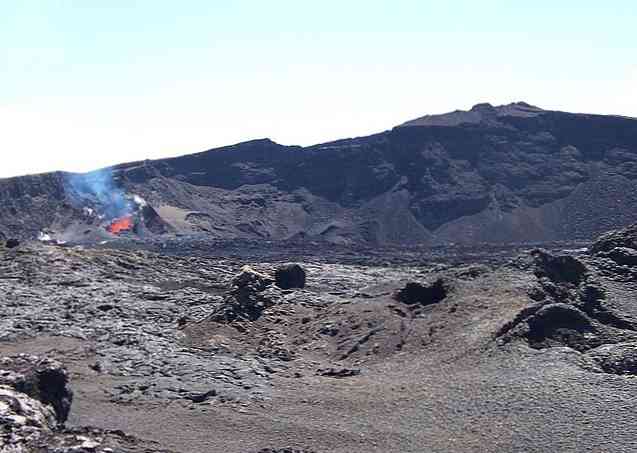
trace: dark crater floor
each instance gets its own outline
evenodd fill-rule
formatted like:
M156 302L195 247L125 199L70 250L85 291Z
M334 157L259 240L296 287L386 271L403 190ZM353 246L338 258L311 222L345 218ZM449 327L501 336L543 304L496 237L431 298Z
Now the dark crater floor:
M300 246L254 245L242 248L239 243L171 245L114 243L107 248L65 247L25 244L10 249L0 248L0 358L0 442L0 451L83 452L406 452L637 452L635 409L637 390L637 262L630 229L600 238L588 252L579 245L554 244L541 250L533 246L414 250L304 249ZM301 265L283 267L289 260Z

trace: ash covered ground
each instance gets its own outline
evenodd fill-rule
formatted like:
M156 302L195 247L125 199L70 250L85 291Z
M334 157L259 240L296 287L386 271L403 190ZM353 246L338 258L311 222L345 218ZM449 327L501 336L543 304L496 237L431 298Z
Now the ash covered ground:
M631 452L637 450L635 412L637 389L637 227L600 237L588 250L580 244L552 244L546 251L527 246L419 249L358 249L292 244L200 241L183 237L161 242L120 239L97 247L25 243L0 250L0 440L3 452L426 452L583 452ZM301 267L283 265L292 260Z

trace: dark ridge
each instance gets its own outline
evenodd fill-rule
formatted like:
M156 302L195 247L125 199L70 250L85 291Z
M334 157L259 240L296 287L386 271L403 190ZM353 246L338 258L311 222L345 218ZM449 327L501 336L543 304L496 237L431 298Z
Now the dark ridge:
M587 240L607 230L629 225L637 215L637 120L629 118L549 111L521 102L506 105L476 104L472 109L441 115L430 115L385 132L306 147L280 145L266 138L179 157L135 162L102 169L125 194L137 194L148 201L153 219L147 230L149 235L196 234L220 240L286 241L291 238L324 244L421 245L505 243ZM5 237L34 239L43 229L66 241L89 241L78 233L97 226L83 215L84 208L101 209L88 195L73 192L69 174L60 172L0 180L0 230ZM94 243L101 237L91 232Z

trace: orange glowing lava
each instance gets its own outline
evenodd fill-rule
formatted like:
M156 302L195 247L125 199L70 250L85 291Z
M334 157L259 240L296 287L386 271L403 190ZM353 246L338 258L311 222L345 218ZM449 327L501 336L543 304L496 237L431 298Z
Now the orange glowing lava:
M116 219L114 219L109 226L106 227L106 230L110 233L114 234L118 234L124 231L130 231L133 227L133 217L129 215Z

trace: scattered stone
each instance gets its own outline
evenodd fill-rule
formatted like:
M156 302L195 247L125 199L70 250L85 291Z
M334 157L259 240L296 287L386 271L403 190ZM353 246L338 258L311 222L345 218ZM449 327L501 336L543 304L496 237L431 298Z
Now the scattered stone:
M217 391L213 389L202 393L192 393L188 395L185 396L185 398L190 400L195 403L202 403L217 395Z
M15 248L21 245L19 240L14 238L9 238L11 239L7 239L5 243L5 247L9 249Z
M361 369L339 368L328 368L324 369L318 369L316 372L317 375L326 377L343 378L356 376L361 373Z
M603 345L588 352L588 355L596 361L605 372L614 374L627 375L637 375L637 342L627 342L625 343Z
M288 447L283 447L285 448L265 448L257 451L256 453L316 453L313 451L309 450L292 448Z
M306 272L303 267L298 264L287 264L277 268L275 272L275 281L277 286L282 289L304 288L306 283Z
M598 255L601 257L609 258L619 265L633 266L637 265L637 250L632 248L624 247L616 247L607 252L600 252Z
M335 336L339 333L339 329L338 326L332 323L329 323L324 325L319 329L319 333L323 335L326 335L334 337Z

